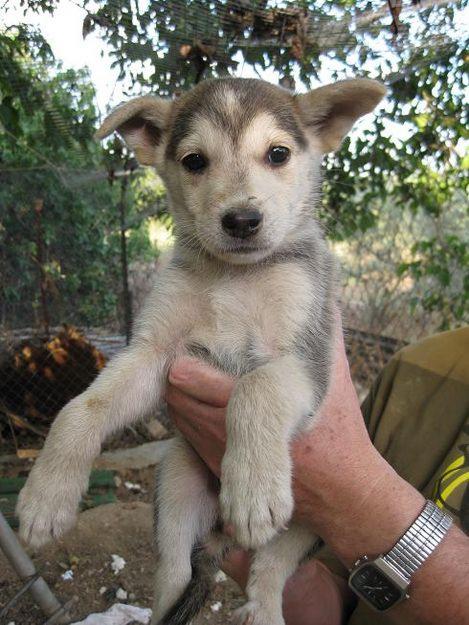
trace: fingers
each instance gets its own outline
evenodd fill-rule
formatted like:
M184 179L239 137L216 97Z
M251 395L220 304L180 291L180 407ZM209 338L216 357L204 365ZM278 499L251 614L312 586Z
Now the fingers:
M170 405L168 405L168 413L171 420L177 428L188 441L192 442L194 438L199 437L200 435L200 427L199 422L195 423L190 419L189 419L176 409Z
M215 407L193 398L170 384L167 387L165 396L168 406L170 414L179 430L192 441L196 437L201 437L205 440L210 439L220 441L224 446L226 442L225 413L225 408L221 407Z
M224 420L224 416L225 412L224 407L219 407L205 403L181 390L172 384L168 384L166 389L165 396L166 401L169 407L182 416L182 418L191 422L195 429L205 429L209 424Z
M179 412L173 408L169 408L169 414L178 429L184 437L192 446L198 454L207 465L214 475L220 476L221 464L225 449L226 441L226 433L224 427L223 415L211 415L213 420L208 424L202 420L196 419ZM222 412L224 410L211 408L212 414L216 411Z
M169 377L170 384L194 399L212 406L221 407L226 406L234 386L235 380L200 361L190 358L184 357L174 362L170 370Z
M234 381L206 365L195 360L183 359L174 364L170 371L169 382L166 389L165 398L167 402L170 416L181 433L190 443L213 472L218 476L226 444L225 410L233 385Z

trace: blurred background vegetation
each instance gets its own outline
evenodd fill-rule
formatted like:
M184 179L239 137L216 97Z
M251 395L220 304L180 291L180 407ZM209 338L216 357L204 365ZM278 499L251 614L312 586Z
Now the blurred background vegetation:
M152 92L171 97L210 76L259 76L300 91L343 77L366 76L383 80L390 90L385 104L375 117L365 122L324 165L325 185L320 211L329 239L342 260L346 322L357 329L406 340L437 330L468 323L469 247L467 124L468 8L464 2L397 0L332 0L283 2L232 0L77 0L73 27L80 30L85 43L99 40L117 80L110 107L129 95ZM64 323L128 333L131 316L139 306L154 273L160 251L172 243L171 219L166 213L165 190L155 172L138 166L117 138L102 147L92 137L105 110L99 110L99 89L88 67L68 68L55 55L41 26L47 18L51 25L69 0L0 1L0 114L0 329L4 335L27 328L48 335L51 327Z

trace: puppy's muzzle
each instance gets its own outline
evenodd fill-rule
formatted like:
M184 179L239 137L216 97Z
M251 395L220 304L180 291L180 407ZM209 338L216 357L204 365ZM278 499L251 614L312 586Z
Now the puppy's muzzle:
M246 209L238 211L228 211L222 218L221 222L224 231L232 237L236 238L245 239L250 237L257 233L261 228L263 217L262 213L256 209Z

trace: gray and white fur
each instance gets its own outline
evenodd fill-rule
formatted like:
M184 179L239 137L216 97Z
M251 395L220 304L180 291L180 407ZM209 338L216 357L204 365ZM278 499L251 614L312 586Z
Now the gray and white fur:
M106 436L152 413L161 401L169 366L180 354L194 354L237 378L227 410L227 440L219 490L204 464L183 437L176 436L159 472L156 502L156 539L158 551L152 625L187 625L196 615L207 596L210 578L231 543L219 530L223 522L233 526L236 543L254 552L245 605L237 612L237 623L253 625L284 625L281 590L317 538L291 520L293 505L289 445L294 435L312 426L328 387L336 301L335 266L314 213L320 193L320 170L323 153L336 149L355 121L374 108L384 95L383 86L365 79L343 81L299 95L258 80L223 79L204 82L174 101L145 95L118 107L104 122L98 134L101 139L117 130L142 164L155 166L166 185L177 238L172 257L160 275L134 327L131 344L108 365L86 391L68 403L58 415L18 501L22 537L36 547L62 534L75 523L79 501L87 486L91 466ZM275 146L287 148L285 161L277 165L269 158ZM204 167L189 171L187 155L198 154Z

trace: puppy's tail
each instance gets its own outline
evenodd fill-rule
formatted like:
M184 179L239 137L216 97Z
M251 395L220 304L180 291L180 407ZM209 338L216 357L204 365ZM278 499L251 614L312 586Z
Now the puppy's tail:
M218 569L221 559L220 554L212 555L204 548L199 546L195 546L191 554L192 577L184 592L178 600L168 612L158 625L188 625L197 615L204 605L210 591L214 575Z

